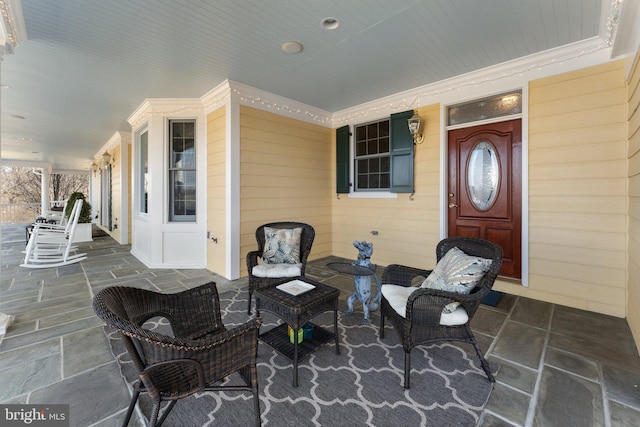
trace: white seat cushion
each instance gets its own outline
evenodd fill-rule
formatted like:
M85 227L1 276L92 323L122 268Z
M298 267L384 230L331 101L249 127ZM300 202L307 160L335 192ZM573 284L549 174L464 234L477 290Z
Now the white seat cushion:
M381 292L394 310L402 317L406 317L406 304L409 296L415 291L420 288L411 286L408 287L390 284L383 284L381 288Z
M301 275L302 264L267 264L263 263L255 266L252 270L252 275L258 277L275 278L296 277Z
M408 287L390 284L384 284L381 288L381 292L392 308L402 317L406 317L406 307L408 298L412 293L421 288L417 287ZM458 306L453 312L449 313L442 312L440 320L440 325L449 326L463 325L469 320L468 315L466 311L462 306Z
M456 326L466 324L469 319L468 315L466 311L463 306L458 306L453 312L449 313L443 311L441 315L440 321L440 325L447 326Z

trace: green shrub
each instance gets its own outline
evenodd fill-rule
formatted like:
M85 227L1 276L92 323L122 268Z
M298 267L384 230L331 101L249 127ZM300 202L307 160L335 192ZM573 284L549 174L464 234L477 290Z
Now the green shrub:
M67 219L70 215L76 200L79 199L83 199L83 203L81 209L80 215L79 216L78 223L92 223L91 212L91 205L86 199L83 193L79 192L75 192L70 195L66 205L64 214Z

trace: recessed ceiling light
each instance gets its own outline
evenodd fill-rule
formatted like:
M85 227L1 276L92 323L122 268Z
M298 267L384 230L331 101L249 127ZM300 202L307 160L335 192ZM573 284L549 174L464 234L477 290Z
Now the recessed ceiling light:
M333 30L339 27L341 22L337 19L332 17L327 17L322 20L321 23L322 28L326 29L327 30Z
M25 117L20 115L12 114L11 113L10 117L23 120L27 118Z
M8 89L12 87L8 85L7 85L0 85L0 88L3 89Z
M289 41L284 43L283 43L281 47L284 52L287 53L292 54L296 54L302 51L303 47L301 43L293 41Z

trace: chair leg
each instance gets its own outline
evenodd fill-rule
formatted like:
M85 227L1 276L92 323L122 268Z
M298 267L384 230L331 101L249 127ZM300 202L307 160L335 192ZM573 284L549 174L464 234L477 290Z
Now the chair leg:
M251 308L252 292L253 291L249 290L248 301L247 310L247 314L250 315L251 315Z
M160 399L159 397L153 401L153 406L151 415L149 419L150 423L148 424L152 427L157 427L157 420L160 408Z
M406 389L410 389L410 369L411 371L410 364L410 350L408 351L405 350L405 362L404 383L404 388Z
M476 339L472 339L472 343L479 358L481 363L481 365L486 374L488 378L489 382L494 383L495 379L492 373L488 363L482 353L478 346Z
M260 427L261 425L261 415L259 394L258 383L258 379L257 366L253 365L251 368L252 379L251 383L252 387L252 392L254 401L255 419L255 426Z
M177 400L171 400L165 409L160 420L156 423L158 424L151 424L152 426L159 427L162 425L166 418L169 414L175 404L176 404ZM158 402L158 409L159 411L160 402ZM156 412L156 418L158 414ZM154 406L154 411L155 409L155 404Z
M135 390L130 403L127 411L126 416L122 425L123 427L127 427L128 425L133 412L140 393L140 391L136 390Z
M384 326L385 322L384 319L385 317L381 310L380 315L380 321L379 334L381 339L384 339Z

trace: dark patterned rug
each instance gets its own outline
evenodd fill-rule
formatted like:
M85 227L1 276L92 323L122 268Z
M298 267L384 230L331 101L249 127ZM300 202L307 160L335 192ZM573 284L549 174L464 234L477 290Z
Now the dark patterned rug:
M403 379L404 352L395 333L389 325L383 342L379 337L377 312L370 325L361 325L361 312L353 316L339 316L340 355L335 355L335 345L332 340L299 364L299 387L292 387L292 363L260 341L258 352L259 390L263 426L390 426L476 426L492 389L471 346L444 344L417 348L412 351L411 390L405 390L402 385ZM166 426L253 426L253 409L250 392L205 392L179 401L165 422ZM223 319L227 327L246 322L246 291L239 290L220 294ZM135 372L118 334L105 326L105 331L121 367L123 375L130 384L135 380ZM332 330L332 313L325 313L313 319L313 323ZM272 314L263 313L264 323L261 329L269 329L281 323ZM143 399L140 403L140 410L146 416L150 411L150 403ZM150 326L161 329L167 324L163 319ZM241 381L232 377L230 381Z

